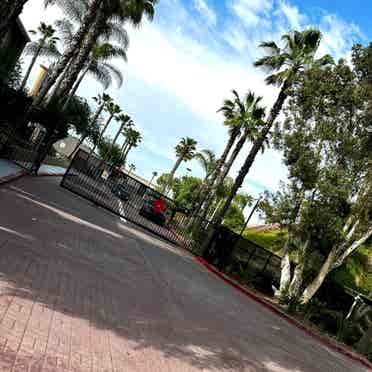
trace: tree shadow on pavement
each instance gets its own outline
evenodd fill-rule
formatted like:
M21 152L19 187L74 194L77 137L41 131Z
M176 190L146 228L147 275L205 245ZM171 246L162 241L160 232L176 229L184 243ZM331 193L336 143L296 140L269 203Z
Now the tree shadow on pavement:
M349 371L360 372L364 369L323 348L303 333L227 286L201 268L186 254L142 232L120 224L119 219L92 206L85 201L59 188L54 180L26 179L0 189L0 204L3 212L0 216L0 332L0 352L2 338L16 339L19 345L10 350L7 355L0 353L0 368L2 357L27 358L22 356L23 345L29 337L40 338L43 347L34 347L34 352L28 358L40 360L47 355L65 357L63 371L84 371L94 364L102 366L99 370L122 371L283 371L300 372ZM46 369L47 362L43 359L41 371ZM7 325L10 318L14 320L13 327Z

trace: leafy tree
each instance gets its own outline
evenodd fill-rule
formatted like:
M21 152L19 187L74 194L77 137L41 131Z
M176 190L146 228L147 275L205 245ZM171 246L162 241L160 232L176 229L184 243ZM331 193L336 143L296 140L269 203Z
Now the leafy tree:
M305 73L302 80L295 86L286 114L287 118L281 130L277 132L278 139L277 144L283 151L290 176L290 183L278 194L271 197L265 212L272 222L278 222L288 227L288 239L285 250L286 257L282 264L282 276L280 294L284 293L292 300L300 298L302 303L307 303L315 294L329 273L341 266L349 256L372 236L372 218L371 135L367 130L369 123L368 105L365 101L364 91L360 88L365 82L363 77L358 80L358 70L350 68L342 59L336 67L324 69L315 68ZM310 282L303 283L305 271L315 268L306 268L309 262L309 252L318 251L324 258L320 267L312 274ZM298 263L292 278L288 269L289 246L297 253Z
M25 55L31 55L32 57L31 61L21 84L20 89L24 89L29 78L31 72L35 64L38 57L43 56L54 57L58 57L60 54L56 46L56 44L59 39L55 35L55 29L50 25L48 25L43 22L42 21L37 29L37 31L31 30L28 32L35 35L40 34L40 38L36 41L28 43L24 51Z
M240 187L241 187L258 153L261 149L279 114L288 96L290 89L303 74L307 70L314 66L325 66L332 62L331 57L327 55L319 59L315 58L321 38L320 30L309 29L301 32L297 31L283 35L282 39L285 47L281 48L274 42L265 42L260 45L270 52L268 55L256 61L255 66L262 67L274 72L266 78L267 83L279 86L281 87L278 97L272 108L263 128L255 140L251 149L236 179L230 194L221 210L215 219L216 224L220 224L222 220ZM211 231L206 238L203 244L205 248L209 245L213 232Z
M171 189L173 193L173 198L180 207L187 210L191 210L193 206L194 201L197 196L197 194L202 182L199 178L191 176L183 176L183 177L175 179Z
M175 148L175 150L177 158L176 162L170 173L169 184L164 186L162 193L165 193L166 189L171 187L174 176L176 172L182 161L188 161L192 159L195 155L196 147L197 142L193 139L188 137L184 138L182 138Z
M121 150L119 146L115 144L113 147L110 139L106 137L107 138L102 138L97 147L100 157L107 162L109 162L114 165L119 167L124 164L123 163L121 157Z

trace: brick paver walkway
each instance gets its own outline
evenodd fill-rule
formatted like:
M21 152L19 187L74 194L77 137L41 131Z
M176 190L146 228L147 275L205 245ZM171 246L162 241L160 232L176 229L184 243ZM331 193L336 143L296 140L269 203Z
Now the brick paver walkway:
M298 330L218 280L195 263L189 255L122 222L117 218L59 187L55 178L25 178L0 188L0 371L55 372L63 371L158 372L202 371L269 371L314 372L343 371L364 372L364 368L321 346Z

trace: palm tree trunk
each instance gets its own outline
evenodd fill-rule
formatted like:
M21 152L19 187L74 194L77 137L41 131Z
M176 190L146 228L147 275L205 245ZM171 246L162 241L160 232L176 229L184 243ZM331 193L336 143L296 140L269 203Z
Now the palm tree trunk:
M74 36L71 45L63 54L57 63L51 75L47 79L43 87L39 93L34 97L33 105L39 105L44 99L46 95L58 78L63 72L73 56L76 55L87 33L90 29L96 18L97 11L101 13L102 9L103 0L92 0L87 12L86 12L82 23L79 29Z
M78 79L74 85L70 93L69 94L67 99L62 108L62 111L66 110L66 109L74 96L80 85L82 81L86 75L89 70L91 63L89 62L85 69L83 71L80 75ZM57 94L58 96L58 92L57 90Z
M92 49L96 43L98 38L101 33L104 26L107 20L107 13L103 10L97 13L95 21L91 29L84 40L78 53L76 58L73 63L71 67L68 71L64 80L61 85L60 89L58 93L59 97L63 97L68 95L77 79L79 74L82 70L84 66L87 62L89 58L90 53Z
M53 88L51 92L48 96L45 103L46 106L50 104L55 97L65 76L72 62L72 59L71 59L61 74L56 81L56 82L53 86ZM53 67L52 71L54 69Z
M169 178L168 183L164 185L161 191L162 195L163 194L168 190L166 189L170 188L173 182L173 179L175 174L183 159L181 156L178 158L177 158L176 162L172 170L171 171Z
M200 218L201 220L205 219L209 209L209 205L210 205L212 201L214 196L211 192L212 188L218 177L221 172L221 170L225 163L228 155L235 141L239 134L239 131L233 131L230 136L228 142L225 147L224 151L221 157L218 161L215 169L211 176L210 180L207 184L205 192L205 197L198 205L195 211L195 214L199 214L201 208L204 204L203 212Z
M228 161L222 171L219 175L213 187L214 190L218 190L219 187L222 186L232 166L244 145L248 136L248 131L247 128L236 144L234 149ZM204 213L208 213L208 206L206 206L206 212ZM210 195L214 195L213 191L208 194Z
M34 55L32 58L32 59L26 72L21 84L20 89L21 90L23 90L24 89L29 78L31 72L33 68L40 53L41 49L41 45L40 44Z
M24 5L28 0L1 0L0 5L0 16L1 14L0 23L0 44L10 29L13 22L15 22L17 18L21 13Z
M132 147L129 143L128 146L124 154L122 161L123 166L125 167L126 162L127 158L128 155Z
M95 150L97 146L101 141L106 130L112 119L114 115L110 115L110 116L106 122L102 130L99 135L99 137L96 144L93 147L93 148L90 153L89 156L91 156L93 155Z
M116 134L112 142L110 147L109 154L112 154L113 149L116 142L119 136L122 131L124 124L121 124L119 129ZM110 155L110 159L111 161L111 157Z
M250 169L253 164L258 153L262 147L267 136L280 112L287 97L287 90L289 86L289 82L285 81L274 105L266 122L266 124L261 133L254 143L242 167L241 168L230 193L224 205L221 210L215 218L215 225L217 226L221 224L235 196L242 185L246 176L249 172ZM203 243L203 248L206 249L209 245L214 232L211 228Z

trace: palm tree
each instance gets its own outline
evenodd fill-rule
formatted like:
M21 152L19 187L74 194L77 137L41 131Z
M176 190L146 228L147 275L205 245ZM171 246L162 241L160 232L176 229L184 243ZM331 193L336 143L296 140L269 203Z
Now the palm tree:
M152 177L149 183L150 187L152 183L152 182L154 179L158 174L158 172L154 171L152 173Z
M75 57L74 63L70 66L64 78L63 88L61 94L70 90L77 79L78 75L83 68L89 56L90 52L96 43L100 35L105 29L107 22L114 17L131 23L135 26L140 26L144 15L151 21L154 15L154 7L158 0L112 0L108 2L100 0L91 0L89 6L82 19L81 25L75 34L69 48L65 50L55 67L37 96L34 98L33 105L37 105L41 103L58 78L64 71L68 65L72 57ZM54 2L57 0L43 0L46 5Z
M175 148L175 150L177 157L176 163L170 173L169 180L169 182L163 186L162 191L162 193L165 193L167 189L168 188L172 185L173 179L176 172L182 161L188 161L194 158L196 149L197 142L193 139L188 137L184 138L182 138Z
M48 25L43 22L42 21L35 32L35 30L31 30L28 32L35 35L40 34L40 38L36 41L28 43L25 49L25 54L33 56L21 84L20 89L23 90L27 83L28 79L38 57L43 56L56 57L61 56L57 49L56 42L60 39L54 36L55 34L55 29L50 25Z
M325 66L333 62L332 58L328 54L319 59L314 58L321 40L321 34L319 30L309 29L301 32L296 31L283 35L282 39L284 43L284 48L279 48L275 42L264 42L260 46L268 50L269 54L255 62L255 67L263 67L273 72L266 79L267 84L276 85L281 87L278 97L272 108L264 126L254 143L236 179L229 196L215 219L217 226L221 223L235 196L241 186L265 140L281 110L288 96L290 88L295 82L306 70L316 66ZM209 245L213 232L210 231L204 242L203 247L205 248Z
M116 115L120 114L121 110L120 106L116 104L111 100L108 100L110 101L106 103L104 107L105 111L107 111L109 115L99 135L97 142L93 147L90 153L90 156L93 155L96 148L99 143L102 139L107 128L112 120Z
M63 56L46 83L44 87L34 101L34 105L40 103L56 80L63 71L72 57L75 56L73 61L66 73L60 88L60 97L66 96L76 81L80 72L84 67L89 57L91 51L96 44L107 23L107 21L115 15L124 21L130 22L136 26L141 24L144 14L151 20L154 15L154 6L157 0L118 0L104 1L92 0L89 10L84 17L84 21L77 34L81 33L82 29L84 32L84 36L78 40L72 51L68 50ZM86 22L87 14L90 14L92 8L94 3L95 15L89 19L90 23L87 29L83 29Z
M215 153L211 150L207 149L203 149L195 155L195 159L198 160L199 163L203 169L205 173L205 177L203 183L205 184L208 179L215 170L217 161Z
M206 185L205 194L206 198L210 194L214 184L216 181L222 169L225 165L226 160L236 140L240 134L240 127L236 124L235 109L235 102L231 100L225 99L223 105L218 111L223 113L224 117L224 125L228 127L228 132L229 136L221 158L217 161L214 172L211 175ZM205 201L204 197L199 203L195 209L195 213L198 213L202 207ZM234 89L232 94L237 95L236 91Z
M15 22L17 18L21 13L25 4L29 0L2 0L0 3L0 12L1 16L0 23L0 45L7 32L11 29L11 25Z
M128 127L124 129L123 134L125 135L126 139L124 143L123 144L121 152L122 152L122 163L125 165L127 157L130 151L133 147L137 147L140 142L142 141L142 138L141 133L131 127Z
M132 163L131 163L128 168L129 169L128 174L129 176L131 173L131 172L136 170L136 166Z
M123 77L121 71L119 70L113 65L107 62L108 59L120 57L126 62L127 58L125 49L106 43L103 44L97 44L92 50L88 61L84 69L80 74L62 108L63 111L66 108L78 89L82 81L86 76L87 74L91 74L96 80L102 84L105 91L112 83L112 76L116 80L118 88L123 84Z
M98 127L98 120L105 106L110 102L112 102L112 98L107 94L103 93L102 95L98 93L98 96L94 97L93 98L93 99L97 104L98 105L96 110L91 120L89 127L88 127L86 132L83 133L80 139L76 145L74 149L69 156L69 159L73 159L72 158L76 152L80 147L85 140L86 138L90 137L94 133L95 133Z
M120 114L115 117L116 121L120 122L120 126L114 138L112 143L112 147L115 145L118 138L120 134L125 134L124 129L125 128L127 129L133 127L134 125L133 121L130 117L129 115L123 113L121 114Z
M235 100L234 101L234 107L229 106L222 109L228 110L228 115L235 118L234 119L235 126L243 129L243 132L235 146L231 155L224 168L217 178L214 188L216 189L222 185L232 166L242 149L244 145L248 140L253 141L258 136L259 130L263 125L263 121L265 113L265 109L259 106L259 105L263 97L256 97L254 93L250 91L246 94L244 100L241 100L239 94L234 91ZM204 205L203 213L201 217L204 219L208 212L210 203L213 198L213 192L210 192L208 197Z

